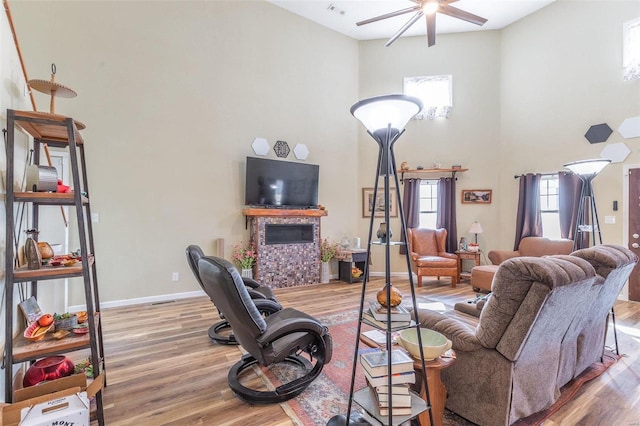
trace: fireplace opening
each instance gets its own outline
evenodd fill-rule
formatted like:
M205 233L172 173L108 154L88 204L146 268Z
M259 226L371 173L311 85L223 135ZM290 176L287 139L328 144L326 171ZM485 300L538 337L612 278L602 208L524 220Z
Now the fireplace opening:
M314 226L313 224L265 224L265 244L269 245L278 244L312 243L314 242L314 238L313 234Z

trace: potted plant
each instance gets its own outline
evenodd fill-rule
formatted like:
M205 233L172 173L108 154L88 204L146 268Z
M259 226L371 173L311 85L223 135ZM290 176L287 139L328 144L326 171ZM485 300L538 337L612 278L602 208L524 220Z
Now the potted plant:
M241 270L241 275L244 277L253 278L253 272L252 268L256 262L257 254L255 249L252 244L245 244L242 242L234 247L232 255L232 260L235 265Z
M326 237L321 243L320 251L321 265L321 283L328 283L330 275L329 272L329 262L333 259L337 252L338 248L338 243L331 243Z

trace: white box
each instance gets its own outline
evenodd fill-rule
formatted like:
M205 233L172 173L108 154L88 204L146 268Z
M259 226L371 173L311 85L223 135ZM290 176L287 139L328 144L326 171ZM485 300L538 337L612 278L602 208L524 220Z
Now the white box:
M22 426L90 426L90 421L89 410L90 404L86 392L81 392L76 394L58 398L28 407L21 410L21 420L19 424Z

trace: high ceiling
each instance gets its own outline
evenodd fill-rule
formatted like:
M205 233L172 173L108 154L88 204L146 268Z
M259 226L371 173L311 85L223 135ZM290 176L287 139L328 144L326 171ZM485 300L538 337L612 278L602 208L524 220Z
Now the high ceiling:
M358 27L356 22L416 5L414 1L406 0L266 0L276 5L331 29L358 40L389 38L413 16L413 12ZM437 34L485 30L495 30L500 29L554 2L556 0L459 0L452 6L483 17L488 20L482 27L441 14L437 14ZM426 35L425 19L423 18L406 31L403 36Z

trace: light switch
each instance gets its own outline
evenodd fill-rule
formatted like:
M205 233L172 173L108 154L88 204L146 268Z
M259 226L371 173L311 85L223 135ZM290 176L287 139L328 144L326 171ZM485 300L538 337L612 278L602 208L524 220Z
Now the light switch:
M99 221L99 213L91 213L91 222L94 223L98 223Z

